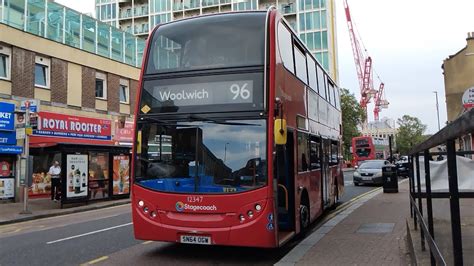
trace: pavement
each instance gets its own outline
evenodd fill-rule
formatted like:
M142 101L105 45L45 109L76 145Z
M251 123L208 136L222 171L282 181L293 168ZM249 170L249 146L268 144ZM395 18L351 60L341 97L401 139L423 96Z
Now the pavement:
M410 217L409 204L409 184L407 178L399 183L399 193L383 193L382 188L375 189L358 197L338 208L334 215L315 231L308 236L279 261L275 265L279 266L294 265L412 265L406 239L406 218Z
M130 203L130 199L125 199L102 201L91 201L87 203L81 203L64 205L61 209L60 203L52 201L50 198L41 198L39 199L30 199L28 202L28 208L31 212L31 214L21 214L24 208L22 202L14 203L0 203L0 225L10 224L15 223L44 218L92 210L126 204Z

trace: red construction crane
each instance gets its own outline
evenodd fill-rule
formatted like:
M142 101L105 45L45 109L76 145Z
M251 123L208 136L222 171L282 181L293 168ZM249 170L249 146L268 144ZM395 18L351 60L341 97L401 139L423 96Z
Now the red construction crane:
M351 41L354 58L355 63L360 87L360 95L361 93L360 105L363 109L367 118L367 106L370 101L372 97L375 97L376 106L374 110L374 115L377 114L374 118L378 121L378 113L380 112L380 108L385 108L381 104L385 102L387 107L388 103L389 102L381 98L377 98L376 96L383 97L383 88L384 86L382 82L379 88L380 92L374 89L373 83L372 66L372 60L370 56L366 56L361 48L361 46L355 32L347 0L343 0L348 28ZM364 121L364 125L368 124L366 119L366 121ZM380 105L376 105L379 101Z
M380 112L382 108L388 108L389 102L385 99L384 90L384 84L383 81L380 85L379 89L376 94L375 97L374 117L374 120L377 121L379 120L379 112Z

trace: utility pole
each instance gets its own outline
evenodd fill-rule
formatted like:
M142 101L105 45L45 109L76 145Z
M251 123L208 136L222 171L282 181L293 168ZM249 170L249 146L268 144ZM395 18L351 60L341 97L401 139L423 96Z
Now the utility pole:
M437 116L438 128L438 132L440 129L440 124L439 111L438 96L438 95L437 91L433 91L434 94L435 92L436 98L436 104Z

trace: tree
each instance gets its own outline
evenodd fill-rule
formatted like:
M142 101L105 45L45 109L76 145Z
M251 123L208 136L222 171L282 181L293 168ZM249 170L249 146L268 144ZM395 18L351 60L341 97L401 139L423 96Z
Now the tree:
M359 104L354 95L350 93L348 89L341 88L341 101L342 119L343 145L344 150L343 153L345 160L351 159L351 155L350 150L352 139L354 137L360 136L361 134L357 126L362 123L365 119L365 113L363 109Z
M408 153L413 147L422 142L427 138L423 134L428 126L422 124L420 120L416 117L414 117L407 115L405 115L397 120L399 127L397 135L397 148L400 154L404 155Z

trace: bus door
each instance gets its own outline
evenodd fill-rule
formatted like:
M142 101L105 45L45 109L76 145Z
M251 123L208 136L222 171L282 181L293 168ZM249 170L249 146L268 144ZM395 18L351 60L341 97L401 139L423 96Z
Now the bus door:
M275 174L278 180L277 187L277 205L278 225L279 231L287 231L291 232L295 231L295 225L294 180L294 132L288 129L287 136L287 141L286 145L277 145L276 149Z
M328 139L322 139L321 144L322 142L322 149L320 149L322 153L321 156L321 165L322 187L322 195L323 199L322 200L324 208L330 204L329 197L329 191L330 183L329 185L330 178L329 157L331 145L330 147L330 140Z

